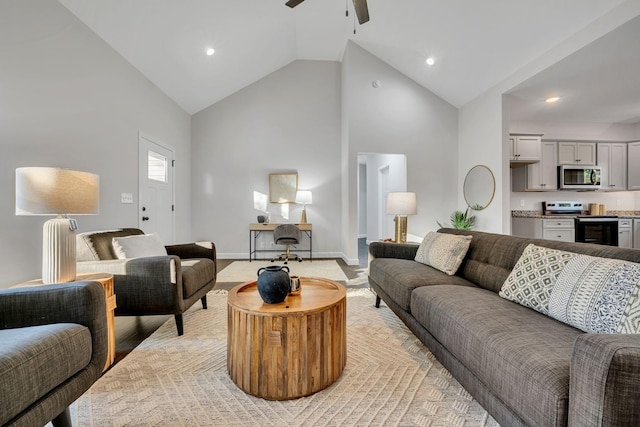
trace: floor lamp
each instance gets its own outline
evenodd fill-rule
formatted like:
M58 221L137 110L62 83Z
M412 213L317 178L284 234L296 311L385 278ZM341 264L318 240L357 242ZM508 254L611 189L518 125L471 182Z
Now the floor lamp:
M75 220L69 219L67 215L97 214L99 207L99 176L91 173L48 167L24 167L16 169L16 215L56 215L56 217L45 222L43 228L43 253L42 280L44 284L65 283L76 279L76 245L75 234L78 226Z
M407 233L407 215L414 215L417 213L416 206L416 194L413 192L388 192L386 213L395 215L395 243L406 243Z

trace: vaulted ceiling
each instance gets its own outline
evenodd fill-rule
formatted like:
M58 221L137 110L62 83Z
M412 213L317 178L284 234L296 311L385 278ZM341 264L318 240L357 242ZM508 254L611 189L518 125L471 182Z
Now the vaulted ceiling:
M58 0L186 111L193 114L222 99L297 59L341 61L348 39L353 41L453 105L460 107L617 6L625 0L562 0L368 0L371 21L361 26L355 21L352 0L307 0L292 10L284 5L285 0ZM431 68L425 64L426 57L433 57L436 62ZM215 49L215 55L208 56L204 53L209 46Z

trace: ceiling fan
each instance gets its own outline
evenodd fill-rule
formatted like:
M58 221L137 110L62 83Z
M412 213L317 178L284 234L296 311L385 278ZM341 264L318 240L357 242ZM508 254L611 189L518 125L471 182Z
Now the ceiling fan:
M367 4L367 0L353 0L354 7L358 20L361 25L369 21L369 13ZM285 4L292 9L304 1L305 0L288 0Z

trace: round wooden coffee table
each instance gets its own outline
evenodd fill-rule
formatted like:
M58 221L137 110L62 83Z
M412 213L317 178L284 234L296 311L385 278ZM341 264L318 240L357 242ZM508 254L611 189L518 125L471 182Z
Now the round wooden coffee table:
M242 390L254 396L271 400L287 400L310 395L327 387L339 378L346 363L346 289L338 283L327 279L302 277L301 282L301 291L299 295L289 295L283 303L265 304L258 294L256 282L248 282L237 286L230 291L228 297L228 331L227 366L230 377Z

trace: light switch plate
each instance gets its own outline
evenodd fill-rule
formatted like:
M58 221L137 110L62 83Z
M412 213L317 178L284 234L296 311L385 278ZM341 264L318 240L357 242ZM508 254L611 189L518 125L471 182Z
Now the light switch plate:
M131 193L121 193L121 203L126 204L132 204L133 202L133 194Z

